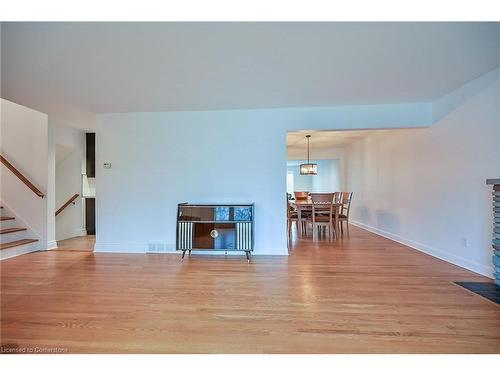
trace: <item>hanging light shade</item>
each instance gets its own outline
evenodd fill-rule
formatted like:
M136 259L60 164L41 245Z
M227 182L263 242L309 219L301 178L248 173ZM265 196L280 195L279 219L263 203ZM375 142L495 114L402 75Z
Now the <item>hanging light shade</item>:
M317 173L317 164L315 163L310 163L310 135L306 135L307 143L307 164L301 164L300 167L300 174L303 175L316 175Z

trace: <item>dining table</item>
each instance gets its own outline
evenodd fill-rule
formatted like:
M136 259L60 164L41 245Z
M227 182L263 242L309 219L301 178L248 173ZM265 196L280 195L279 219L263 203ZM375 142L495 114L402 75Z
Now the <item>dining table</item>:
M310 199L296 200L289 200L290 206L297 211L298 223L301 223L302 217L302 212L308 212L306 211L312 212L312 208L313 204L312 200ZM334 222L336 235L338 233L339 217L339 212L343 203L337 202L332 203L334 216ZM302 225L297 224L298 235L302 236Z

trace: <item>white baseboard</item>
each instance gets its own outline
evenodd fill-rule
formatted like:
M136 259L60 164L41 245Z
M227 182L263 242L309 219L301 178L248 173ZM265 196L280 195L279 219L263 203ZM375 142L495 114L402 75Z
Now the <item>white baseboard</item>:
M56 249L58 248L56 240L46 241L44 240L40 240L40 241L36 243L36 249L39 251L44 251Z
M72 232L68 235L65 235L57 239L57 241L61 241L72 238L77 237L86 236L87 234L87 232L85 228L79 228Z
M420 243L400 236L365 224L354 220L350 220L349 223L366 230L404 245L412 248L416 250L463 268L487 277L493 278L493 270L492 266L488 266L475 262L469 260L453 254L446 251L429 246Z
M114 253L137 253L141 254L148 253L154 254L179 253L176 249L168 246L165 247L165 250L159 251L149 251L149 244L134 243L110 243L96 242L94 248L95 253L101 252ZM267 248L265 249L257 249L251 254L256 255L271 255L288 256L288 248ZM224 251L198 251L194 250L193 253L202 254L215 254L224 255ZM240 254L237 250L234 254ZM241 254L244 254L243 250Z
M56 249L58 248L57 243L54 239L53 241L48 241L47 243L46 250L51 250Z
M73 237L87 236L87 232L86 228L80 228L74 232L73 233Z
M264 248L256 249L253 253L252 251L252 255L263 255L274 256L272 255L281 256L287 256L289 255L289 251L287 247L283 248Z
M251 256L289 256L288 249L258 249L251 252ZM199 250L192 250L192 254L205 255L213 255L224 256L225 252L222 250L207 250L203 251ZM245 256L245 250L232 250L227 252L227 256ZM182 251L178 250L175 250L172 252L182 254Z
M119 253L146 253L148 248L148 244L140 244L114 243L110 243L96 242L94 246L94 253L98 252Z

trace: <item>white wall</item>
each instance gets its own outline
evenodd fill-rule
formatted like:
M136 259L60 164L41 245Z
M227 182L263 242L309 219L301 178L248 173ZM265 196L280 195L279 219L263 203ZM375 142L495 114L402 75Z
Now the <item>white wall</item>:
M430 107L425 104L377 106L259 110L104 114L97 116L96 147L96 206L96 251L146 252L149 243L161 243L173 252L175 244L176 204L180 202L254 202L256 206L256 254L287 254L285 193L286 189L286 131L311 128L326 129L373 128L403 126L427 126L431 119ZM113 163L111 169L102 169L103 162Z
M312 177L312 192L334 192L341 190L340 160L317 160L318 168L318 174Z
M339 176L340 182L340 186L337 191L344 191L346 188L346 181L347 179L345 167L345 152L344 147L314 147L313 151L315 160L338 160ZM287 148L287 160L301 160L304 156L304 151L293 148Z
M300 164L308 162L300 160L287 162L287 171L293 172L294 178L294 190L297 191L320 192L331 192L340 191L342 186L341 165L340 160L333 159L335 160L312 160L311 162L318 164L318 175L300 175Z
M55 179L55 205L56 209L62 206L69 198L75 194L80 194L80 197L75 200L75 204L67 206L55 219L56 227L55 231L57 241L86 234L84 223L84 213L83 209L84 201L81 197L82 195L82 173L85 172L85 132L58 123L56 129L56 156Z
M485 185L485 179L500 177L500 150L498 143L500 132L500 68L437 100L434 106L436 124L427 129L391 131L370 136L354 143L346 149L348 186L354 193L351 218L367 228L451 262L482 274L491 276L491 187Z
M54 248L53 230L48 221L48 213L53 206L51 206L53 197L50 192L49 175L49 128L47 115L23 106L1 99L1 130L0 135L1 151L4 156L39 189L46 195L43 199L37 196L2 164L1 169L1 199L19 220L25 223L29 228L39 239L38 245L40 249Z
M181 202L212 203L256 203L256 247L258 252L268 254L287 254L285 230L285 167L285 131L256 124L250 126L232 113L224 121L210 113L156 113L152 114L120 114L99 116L96 137L97 148L96 195L97 209L96 250L146 251L149 243L164 243L170 251L175 249L176 205ZM112 162L112 169L102 169L103 162Z
M293 174L293 190L287 192L292 194L296 191L305 191L309 192L312 191L312 176L306 175L300 175L300 166L294 163L296 165L289 165L287 162L287 173L290 172Z

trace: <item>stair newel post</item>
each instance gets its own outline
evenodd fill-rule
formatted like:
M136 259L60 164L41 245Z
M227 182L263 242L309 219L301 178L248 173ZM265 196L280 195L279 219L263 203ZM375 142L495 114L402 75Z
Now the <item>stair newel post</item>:
M493 255L492 257L494 274L494 283L498 286L500 286L500 179L489 179L486 184L492 185L493 189L492 195L493 197L493 232L492 241Z

